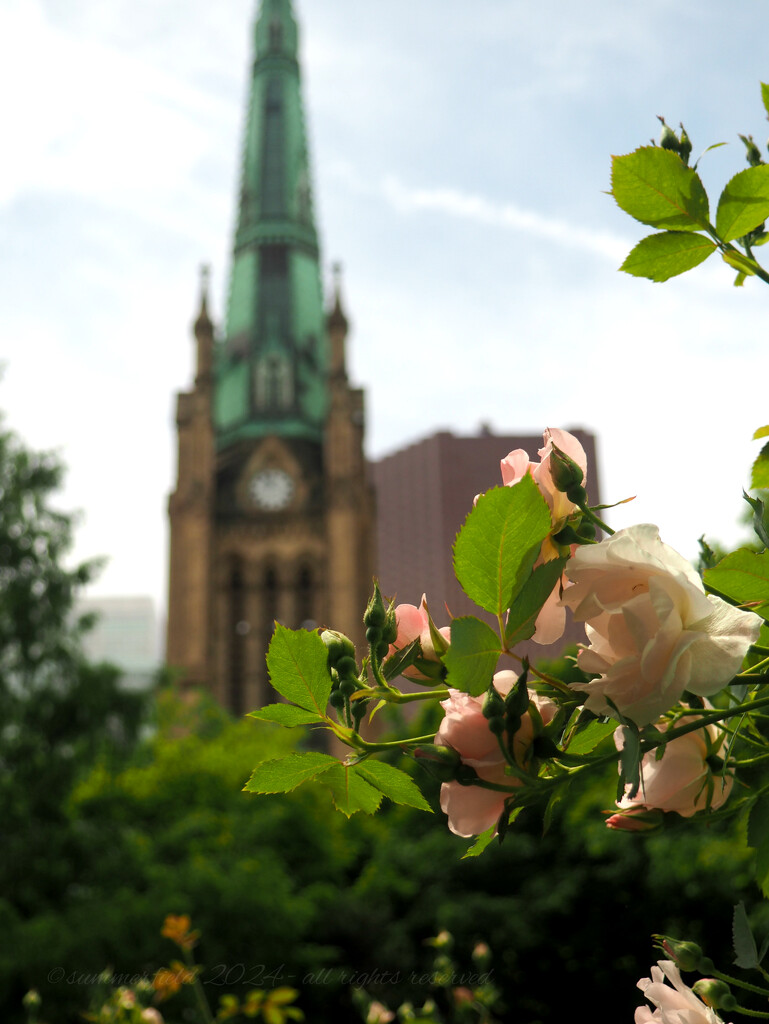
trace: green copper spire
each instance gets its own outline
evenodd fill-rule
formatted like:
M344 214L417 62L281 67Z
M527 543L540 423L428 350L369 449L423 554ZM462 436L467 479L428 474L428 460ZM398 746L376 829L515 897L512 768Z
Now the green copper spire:
M327 344L300 83L297 24L289 0L263 0L255 28L255 56L244 145L239 208L228 299L225 337L218 351L214 405L214 420L219 448L243 438L254 438L270 434L320 440L327 407Z

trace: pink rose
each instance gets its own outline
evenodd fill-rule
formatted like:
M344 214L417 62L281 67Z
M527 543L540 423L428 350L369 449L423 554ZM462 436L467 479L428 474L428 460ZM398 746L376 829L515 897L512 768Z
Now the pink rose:
M396 639L390 650L390 654L407 646L416 639L420 640L421 660L439 663L440 657L436 651L430 629L426 600L426 595L423 596L419 607L409 604L398 605L395 609L396 622L398 631ZM422 680L434 677L426 672L420 671L418 663L404 670L403 675L413 679ZM437 630L448 646L450 642L450 627L446 626Z
M643 978L637 984L646 997L656 1008L653 1012L646 1006L638 1007L635 1012L635 1024L724 1024L717 1013L700 1000L682 980L677 966L671 960L660 960L657 967L651 967L651 978ZM670 985L665 984L665 978L669 981Z
M565 430L554 428L547 428L543 436L545 443L543 448L539 449L540 463L530 462L527 453L522 449L511 451L501 463L501 468L504 486L511 486L521 480L527 472L533 477L550 508L554 531L557 532L564 525L565 521L575 510L577 506L569 500L564 492L558 490L553 481L551 466L551 455L554 445L575 462L583 472L583 486L587 473L587 459L583 447L575 437Z
M509 787L519 785L519 781L505 772L506 762L496 735L492 733L482 711L485 695L474 697L460 691L449 690L450 696L441 703L445 710L445 715L435 739L436 744L451 747L459 754L464 764L472 766L482 780ZM441 809L448 815L450 831L464 837L478 835L497 822L504 809L504 804L510 793L449 781L441 786ZM528 763L535 726L527 711L513 739L513 750L516 762L523 767ZM557 710L556 703L535 693L530 695L545 724L552 720ZM500 695L507 696L518 677L511 671L505 670L494 674L494 687ZM501 741L507 742L504 733Z
M514 486L528 472L537 484L551 511L552 532L557 533L565 524L567 518L575 511L576 507L567 497L565 493L557 489L553 481L551 469L551 455L554 444L577 464L583 472L583 484L587 474L587 461L585 452L578 440L567 431L549 427L544 433L545 446L539 450L540 463L530 462L527 454L522 448L511 452L500 462L504 486ZM545 645L554 643L562 636L565 625L565 611L560 602L561 591L568 582L563 576L545 603L536 621L536 628L532 638L535 642ZM537 566L559 556L559 552L548 536L543 543Z
M714 776L707 762L708 756L721 754L726 744L726 733L713 724L670 741L665 747L663 755L658 761L654 750L646 753L641 762L641 786L634 798L626 795L616 804L622 809L645 808L677 813L684 817L690 817L698 811L708 808L715 811L726 801L733 787L733 775ZM622 730L618 728L613 736L618 749L622 748ZM676 726L687 724L696 719L692 716L677 720Z
M598 544L578 548L565 570L573 585L563 592L562 604L571 608L577 621L585 621L590 646L579 654L579 667L600 677L586 684L573 684L573 689L587 693L586 708L598 714L612 715L608 697L622 714L641 726L655 721L678 702L685 690L703 696L713 695L725 686L739 669L749 646L757 639L762 620L752 612L738 610L719 598L706 595L698 574L683 557L661 541L656 526L645 524L622 530Z

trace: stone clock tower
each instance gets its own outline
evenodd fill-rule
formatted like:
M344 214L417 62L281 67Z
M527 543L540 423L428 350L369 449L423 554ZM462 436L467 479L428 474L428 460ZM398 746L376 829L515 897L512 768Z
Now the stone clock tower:
M363 391L349 387L345 365L346 323L337 271L332 311L324 313L300 82L297 26L289 0L263 0L255 27L255 56L245 137L237 223L223 337L218 341L207 308L207 280L204 274L200 311L194 326L197 370L193 389L177 396L178 479L170 500L170 568L167 662L187 682L209 687L222 704L239 714L270 701L264 657L276 620L292 628L334 625L363 643L361 617L371 587L375 542L374 501L363 452Z

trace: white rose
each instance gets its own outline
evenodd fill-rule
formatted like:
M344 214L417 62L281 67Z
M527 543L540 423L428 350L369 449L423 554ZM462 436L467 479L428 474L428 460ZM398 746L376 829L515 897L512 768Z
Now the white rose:
M651 967L651 978L644 978L637 983L647 999L657 1008L653 1012L646 1006L638 1007L635 1012L635 1024L697 1024L723 1024L722 1020L715 1011L702 1002L682 980L677 966L670 960L660 960L657 967ZM669 980L672 986L665 984L665 977Z
M681 555L660 540L656 525L644 524L624 529L598 544L578 547L565 572L574 585L563 592L562 603L571 608L577 621L585 621L589 647L580 653L579 662L584 671L600 676L588 684L574 684L572 688L588 693L586 707L597 714L613 714L607 697L623 715L642 726L656 720L677 703L685 690L703 696L711 696L723 688L739 670L748 647L757 639L762 620L755 613L739 610L717 597L706 595L698 574Z

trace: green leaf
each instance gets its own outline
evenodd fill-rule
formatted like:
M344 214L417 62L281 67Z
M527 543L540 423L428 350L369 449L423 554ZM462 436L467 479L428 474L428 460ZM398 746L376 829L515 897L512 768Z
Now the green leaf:
M432 810L422 794L419 788L408 774L384 762L372 760L366 760L356 766L359 774L395 803L409 806L432 813Z
M618 724L614 721L602 722L598 720L593 720L583 729L578 732L570 741L567 749L569 754L583 755L591 752L605 739L613 734Z
M715 244L702 234L678 231L668 231L648 236L640 241L626 258L620 269L634 276L644 277L656 282L662 282L687 271L701 263L711 255L716 248Z
M561 808L569 794L570 786L570 782L565 782L553 791L547 803L543 816L543 823L542 836L546 835L552 825L556 811Z
M748 824L748 845L756 850L754 871L757 884L765 896L769 896L769 796L765 794L758 798L751 809Z
M527 474L512 487L493 488L480 497L475 508L471 511L457 537L454 548L454 565L457 578L466 594L483 609L497 615L503 614L510 605L530 572L541 546L551 529L550 511L534 480Z
M755 440L769 436L769 425L756 429L753 438Z
M752 523L755 532L764 547L769 548L769 509L761 499L755 498L743 491L743 497L749 504L753 510Z
M769 441L762 448L752 467L751 478L751 487L755 489L764 489L769 488Z
M707 570L703 575L704 584L721 596L728 598L741 605L747 602L759 602L752 610L765 619L769 620L769 550L758 553L742 548L724 557L714 568Z
M768 116L769 114L769 86L764 82L760 83L761 87L761 92L762 100Z
M292 630L277 624L267 655L267 664L272 687L289 701L307 710L316 712L318 716L324 716L332 684L327 662L327 650L318 633L304 630Z
M660 147L640 147L631 154L612 158L612 193L619 206L632 217L655 228L683 231L690 231L707 228L709 211L707 195L701 181L693 169L685 167L678 155Z
M406 669L412 666L421 653L421 648L419 638L416 638L404 647L395 651L385 659L382 665L382 671L385 678L388 682L400 675Z
M463 855L462 859L477 857L484 852L494 838L496 830L496 824L491 826L477 837L474 842L466 851Z
M323 774L322 783L330 787L335 807L348 817L360 810L373 815L382 800L382 791L372 785L362 774L358 766L352 766L336 762L335 766Z
M286 757L263 762L256 767L244 788L247 791L265 794L291 791L303 783L324 773L339 763L337 759L321 752L293 752Z
M563 558L549 561L536 568L528 579L510 607L506 627L506 642L509 648L531 637L535 630L537 618L545 602L554 589L564 570L567 559Z
M622 725L623 745L620 752L620 775L617 793L617 801L621 800L626 794L632 798L636 795L640 787L641 781L640 763L641 759L640 739L637 730L628 725Z
M759 967L759 959L758 952L747 915L744 903L742 901L734 908L733 919L733 943L735 955L734 964L743 969L753 969Z
M303 709L294 705L277 703L269 705L251 712L247 716L261 721L265 721L279 724L289 728L299 726L311 724L325 720L315 712Z
M467 616L453 619L451 625L451 643L443 659L448 671L446 682L449 687L477 696L483 693L489 686L501 652L501 644L498 636L486 623L472 616Z
M769 215L769 164L746 168L734 176L726 185L720 197L716 217L716 230L722 241L728 242L746 235L761 224Z

